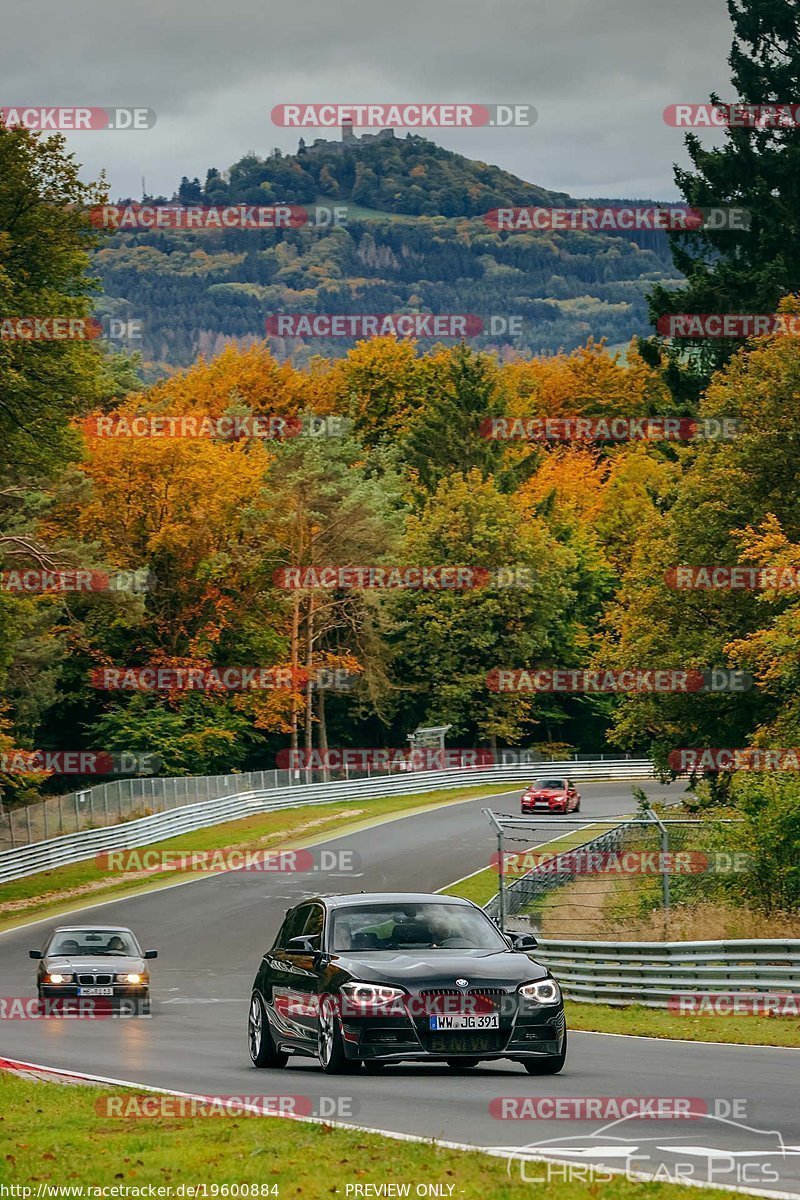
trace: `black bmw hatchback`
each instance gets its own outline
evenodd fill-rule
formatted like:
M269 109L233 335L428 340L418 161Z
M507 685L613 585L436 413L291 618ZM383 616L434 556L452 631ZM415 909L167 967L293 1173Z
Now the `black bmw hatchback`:
M317 1057L324 1072L342 1073L358 1069L362 1063L371 1071L399 1061L442 1061L458 1069L476 1065L479 1061L506 1058L522 1063L530 1074L555 1074L565 1066L567 1037L561 990L547 970L529 955L537 943L528 935L503 935L481 909L468 900L435 894L365 893L308 899L289 911L271 949L265 953L254 983L247 1026L250 1055L256 1067L284 1067L291 1053Z

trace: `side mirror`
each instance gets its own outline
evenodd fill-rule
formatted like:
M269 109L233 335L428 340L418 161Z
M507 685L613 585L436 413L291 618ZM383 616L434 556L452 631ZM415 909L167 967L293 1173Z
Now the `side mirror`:
M158 950L148 950L144 952L143 957L145 959L154 959L158 957Z
M536 949L538 945L537 939L533 936L529 934L522 933L516 934L512 933L507 935L511 941L512 948L516 951L526 951Z
M29 958L36 960L40 960L44 957L41 951L37 950L29 950Z
M319 946L315 944L319 939L305 936L300 936L289 939L286 949L291 952L307 954L311 954L315 953L319 950Z

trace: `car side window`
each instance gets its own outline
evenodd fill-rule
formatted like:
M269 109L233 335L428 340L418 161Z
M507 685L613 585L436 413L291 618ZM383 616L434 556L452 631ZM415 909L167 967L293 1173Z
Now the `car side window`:
M289 912L286 917L275 941L274 948L285 948L292 937L300 935L307 916L309 906L303 905Z
M283 948L287 947L290 940L303 934L305 925L309 916L311 906L306 904L298 907L293 913L289 914L284 930L284 939L281 944Z
M285 932L291 916L291 914L289 914L282 923L272 945L272 949L277 949L285 944Z
M302 935L317 939L316 944L322 946L322 936L324 925L324 913L321 905L316 904L311 906L309 915L302 930Z

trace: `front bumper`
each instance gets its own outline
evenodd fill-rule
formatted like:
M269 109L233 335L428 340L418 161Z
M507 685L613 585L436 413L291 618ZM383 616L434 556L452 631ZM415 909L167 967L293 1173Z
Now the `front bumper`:
M54 998L67 998L101 999L134 998L142 999L148 997L149 991L149 985L124 985L118 984L112 985L112 996L88 996L82 997L80 985L72 984L57 985L47 984L40 984L39 988L43 997Z
M110 1015L147 1015L150 1010L149 985L114 985L112 996L79 996L79 985L55 985L39 984L40 1008L44 1015L63 1016L102 1017Z
M479 1031L430 1032L428 1016L372 1016L360 1018L348 1015L342 1019L343 1043L347 1059L392 1061L411 1060L444 1061L461 1057L485 1060L508 1058L513 1059L555 1057L562 1052L566 1032L563 1005L534 1005L527 1003L504 1006L500 1013L499 1028ZM518 1000L509 995L508 1000Z

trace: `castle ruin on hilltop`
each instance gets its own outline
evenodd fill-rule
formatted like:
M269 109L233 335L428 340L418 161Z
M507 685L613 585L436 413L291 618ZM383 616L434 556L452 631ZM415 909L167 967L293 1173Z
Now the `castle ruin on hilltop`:
M301 136L299 141L298 154L302 155L323 149L337 153L342 153L347 149L368 143L394 140L395 133L393 128L381 129L375 133L365 133L360 136L355 134L352 120L345 120L341 127L341 139L337 141L317 137L309 147Z

